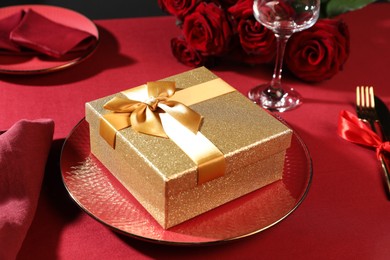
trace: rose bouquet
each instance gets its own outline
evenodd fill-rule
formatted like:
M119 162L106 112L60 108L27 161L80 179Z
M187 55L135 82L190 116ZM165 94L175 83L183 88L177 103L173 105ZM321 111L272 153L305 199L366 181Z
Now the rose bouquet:
M252 64L265 64L273 62L276 54L276 41L273 33L255 20L252 7L254 0L157 0L160 8L177 19L177 24L181 29L182 34L171 40L172 53L179 61L186 65L195 67L202 66L214 66L218 60L228 60ZM345 22L339 18L334 18L339 14L363 7L375 0L361 0L357 1L345 0L321 0L321 17L314 26L304 31L293 34L287 46L285 54L285 65L298 78L307 81L317 82L331 78L342 69L349 56L349 35L348 28Z

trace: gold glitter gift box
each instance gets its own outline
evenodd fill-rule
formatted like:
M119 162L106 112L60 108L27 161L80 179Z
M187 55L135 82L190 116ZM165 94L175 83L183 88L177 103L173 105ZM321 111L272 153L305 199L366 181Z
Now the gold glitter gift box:
M278 180L282 177L286 149L290 146L292 131L266 111L260 108L208 70L202 67L164 79L164 81L174 81L177 89L176 94L184 93L184 103L203 117L199 132L222 153L224 172L200 181L200 167L180 146L169 138L163 138L137 132L131 126L115 132L115 147L102 137L100 130L104 115L114 113L102 107L114 97L122 97L126 95L126 91L86 103L86 119L90 125L91 151L157 221L164 228L169 228ZM221 85L231 90L217 94ZM191 91L199 86L203 88L196 93ZM190 99L204 95L196 101Z

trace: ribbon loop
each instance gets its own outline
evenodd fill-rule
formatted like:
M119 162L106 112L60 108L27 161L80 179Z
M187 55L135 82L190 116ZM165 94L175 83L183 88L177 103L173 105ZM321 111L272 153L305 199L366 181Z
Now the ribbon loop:
M167 98L172 96L175 94L176 90L175 82L169 81L158 81L156 82L147 82L147 88L149 97L150 96L157 97L162 96L160 97L165 97Z
M140 102L132 100L126 99L128 98L114 97L104 105L104 108L118 113L130 113L132 112L142 105Z
M190 130L195 133L199 130L202 118L202 116L188 107L181 103L176 101L170 101L169 98L175 94L175 83L168 81L163 81L159 82L147 82L147 96L143 96L144 100L133 100L128 98L114 97L104 105L104 108L111 111L115 114L122 113L130 113L130 119L127 126L117 130L132 126L135 131L155 136L168 138L161 123L160 114L163 113L167 113L185 126ZM115 125L116 117L111 115L107 117L106 114L104 117L108 123ZM115 136L110 135L110 138L115 138ZM114 141L110 140L109 143L115 143Z

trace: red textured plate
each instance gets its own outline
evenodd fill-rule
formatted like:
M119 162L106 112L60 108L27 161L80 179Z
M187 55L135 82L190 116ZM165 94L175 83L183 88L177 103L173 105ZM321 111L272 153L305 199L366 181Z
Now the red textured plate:
M0 73L7 74L38 74L51 72L70 67L79 63L91 55L97 47L99 40L99 33L95 24L86 17L74 11L60 7L45 5L19 5L1 8L0 9L0 20L21 10L30 8L49 19L56 22L70 27L85 31L95 36L97 40L95 44L83 52L78 52L73 54L69 54L59 59L50 58L45 56L16 55L0 54ZM59 35L59 40L62 38Z
M311 158L303 141L294 132L291 147L287 150L284 170L283 179L185 222L166 230L161 227L153 218L137 201L111 174L90 152L89 133L89 124L83 119L73 130L64 144L61 156L61 168L63 181L70 195L79 206L92 217L119 232L144 240L160 243L180 245L193 245L218 243L242 238L265 230L281 221L294 211L306 196L311 182L312 174Z

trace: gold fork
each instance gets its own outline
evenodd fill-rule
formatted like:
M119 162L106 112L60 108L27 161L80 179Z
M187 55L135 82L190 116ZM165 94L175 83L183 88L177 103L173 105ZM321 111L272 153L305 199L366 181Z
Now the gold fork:
M374 88L371 86L358 86L356 89L356 110L358 118L368 123L373 131L383 138L383 136L381 133L379 122L377 114L375 110L375 103ZM386 163L383 155L380 155L380 162L383 170L386 183L387 193L390 197L390 176L389 169Z

